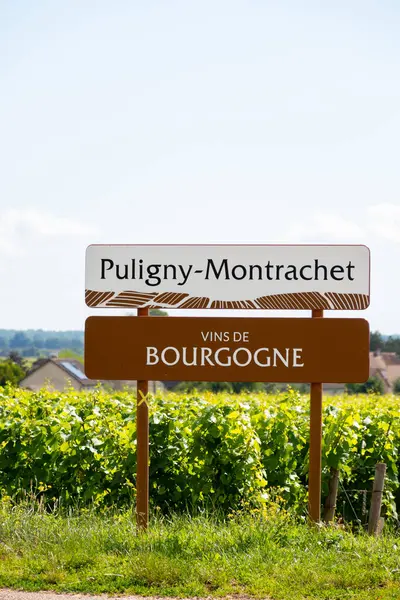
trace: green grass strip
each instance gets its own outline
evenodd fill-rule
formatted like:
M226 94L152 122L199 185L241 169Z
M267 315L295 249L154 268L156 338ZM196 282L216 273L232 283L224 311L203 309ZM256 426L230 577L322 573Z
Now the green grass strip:
M362 532L354 533L335 527L313 528L286 513L232 515L224 521L207 516L190 517L186 516L153 519L149 531L140 535L136 531L133 511L100 513L87 511L65 514L47 514L30 505L12 506L4 502L0 507L0 586L32 590L54 590L58 592L73 592L192 597L243 595L277 600L324 599L388 600L400 598L400 538L390 531L380 538L371 538Z

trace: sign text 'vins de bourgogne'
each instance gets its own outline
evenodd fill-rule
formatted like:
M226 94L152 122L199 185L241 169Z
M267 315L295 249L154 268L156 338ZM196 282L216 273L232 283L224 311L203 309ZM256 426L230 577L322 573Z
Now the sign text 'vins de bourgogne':
M130 307L240 309L366 309L369 304L369 286L370 260L369 249L361 245L247 245L90 245L86 252L86 304L91 307Z
M233 381L289 382L361 383L367 380L369 375L369 323L363 319L241 318L145 317L88 317L85 326L85 374L92 379L114 380Z

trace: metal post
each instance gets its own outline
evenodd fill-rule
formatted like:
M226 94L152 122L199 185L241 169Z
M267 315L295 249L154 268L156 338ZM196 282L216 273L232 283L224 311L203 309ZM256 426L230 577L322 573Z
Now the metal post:
M321 521L321 481L322 459L322 383L311 383L310 400L310 436L309 459L309 476L308 499L308 508L310 521L317 522ZM312 318L323 318L323 310L312 310Z
M148 524L149 504L149 422L147 398L148 394L148 381L142 380L137 382L137 418L136 422L137 430L137 466L136 489L137 496L136 505L137 528L142 530L147 529ZM149 308L138 308L138 317L147 317L149 313Z

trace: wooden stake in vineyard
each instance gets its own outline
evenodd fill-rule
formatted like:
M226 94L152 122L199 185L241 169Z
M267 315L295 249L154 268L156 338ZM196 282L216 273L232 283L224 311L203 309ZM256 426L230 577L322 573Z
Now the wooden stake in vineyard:
M382 522L380 516L384 486L384 482L386 471L386 463L376 463L375 472L369 517L368 528L368 533L371 535L378 535L383 525L379 526Z
M335 513L336 507L337 497L339 482L339 473L340 475L339 469L333 468L330 469L329 490L328 495L325 502L324 521L327 523L333 521Z

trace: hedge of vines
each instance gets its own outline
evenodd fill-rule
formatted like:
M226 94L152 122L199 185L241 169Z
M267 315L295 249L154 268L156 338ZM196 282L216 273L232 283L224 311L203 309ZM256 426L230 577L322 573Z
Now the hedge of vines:
M290 390L281 394L168 394L150 397L150 492L152 509L166 512L179 510L218 509L224 513L248 506L256 506L274 500L303 513L306 507L308 456L309 398ZM8 387L0 389L0 492L15 499L32 495L49 504L84 506L127 505L135 502L136 438L136 397L126 392L109 394L97 389L91 393L31 391ZM323 494L326 495L330 467L340 468L340 489L337 512L348 520L366 520L365 504L369 502L375 463L384 461L387 466L385 501L386 516L396 523L400 498L398 477L400 434L400 412L396 396L326 397L324 403Z

